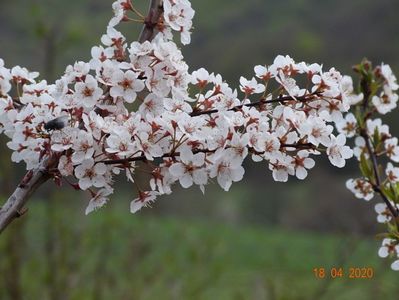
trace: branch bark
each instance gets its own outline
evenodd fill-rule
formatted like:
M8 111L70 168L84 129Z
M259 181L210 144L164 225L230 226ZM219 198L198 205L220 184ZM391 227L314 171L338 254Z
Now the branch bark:
M142 43L146 41L151 41L154 37L156 32L155 30L158 24L160 18L163 12L162 1L163 0L152 0L150 1L149 10L147 16L144 21L144 25L138 40L141 44Z
M134 162L138 162L142 161L143 162L148 161L146 157L147 156L141 155L139 156L121 159L109 160L105 160L101 162L107 165L125 165ZM316 148L313 144L309 143L299 143L295 144L282 144L280 147L281 150L287 148L294 148L298 150L310 149L314 150ZM172 158L180 156L180 152L172 152L170 153L165 154L161 157L154 157L157 159L162 158L160 159L167 158ZM198 149L193 151L193 154L202 153L214 153L215 151L216 150L202 149ZM254 149L250 148L251 153L259 155L263 155L265 153L257 152Z
M4 205L0 210L0 235L8 225L15 219L23 215L26 211L24 206L31 196L37 189L39 187L51 177L47 170L48 160L44 160L41 164L40 167L34 170L27 173L12 195L8 199Z

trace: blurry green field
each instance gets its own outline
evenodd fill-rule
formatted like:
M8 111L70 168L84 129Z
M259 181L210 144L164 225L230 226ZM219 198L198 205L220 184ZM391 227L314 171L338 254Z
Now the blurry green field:
M19 287L24 299L397 299L399 288L397 284L398 274L393 272L376 254L379 242L372 240L365 241L352 237L326 236L260 228L250 228L229 225L141 215L132 215L118 207L110 207L86 218L80 217L84 212L68 207L46 206L42 203L34 203L24 221L13 227L0 237L0 299L11 299L7 294L10 287L6 277L19 276L21 281ZM334 266L343 268L368 266L374 268L375 276L371 280L342 278L332 280L315 278L312 268L323 267L327 269ZM20 267L21 273L12 273Z

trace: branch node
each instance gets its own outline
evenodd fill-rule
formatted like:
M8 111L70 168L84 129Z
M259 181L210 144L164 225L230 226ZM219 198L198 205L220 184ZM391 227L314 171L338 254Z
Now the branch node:
M18 218L22 217L24 215L28 212L29 209L24 207L22 208L21 209L16 211L15 217Z

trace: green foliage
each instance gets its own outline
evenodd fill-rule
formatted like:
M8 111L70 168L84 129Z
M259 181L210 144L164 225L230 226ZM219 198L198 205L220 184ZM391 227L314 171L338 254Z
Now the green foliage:
M371 163L370 159L366 158L364 153L362 153L360 159L360 169L362 173L362 175L366 178L370 178L371 180L374 176L373 174L373 170L372 161Z
M51 203L37 202L32 206L18 244L24 245L20 250L19 256L21 288L25 299L48 299L50 294L67 299L261 299L274 296L278 299L309 299L318 295L323 299L388 299L396 289L396 276L374 252L379 242L344 236L327 236L286 231L271 228L267 229L221 225L213 222L202 223L195 221L162 218L147 216L130 215L123 207L112 207L84 219L78 208L65 204L65 198ZM326 268L343 267L346 273L349 267L374 267L375 277L371 280L342 278L331 280L314 278L313 268L322 267ZM10 229L0 240L0 256L9 258L0 260L0 274L6 276L12 258L8 252L8 237L14 233ZM0 289L0 298L7 300L6 289Z

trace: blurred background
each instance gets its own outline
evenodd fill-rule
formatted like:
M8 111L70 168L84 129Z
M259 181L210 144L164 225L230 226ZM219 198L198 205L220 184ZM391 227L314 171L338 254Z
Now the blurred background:
M85 218L84 209L89 199L82 193L72 191L66 186L60 189L49 183L42 187L29 204L29 212L10 226L0 237L0 299L299 299L396 299L399 292L398 275L389 269L390 262L376 257L380 241L374 236L385 229L375 222L374 204L355 199L345 188L345 180L357 175L357 164L353 162L344 170L333 168L326 160L320 159L305 182L291 179L288 184L274 183L266 164L247 163L245 179L225 194L215 183L209 186L204 197L198 189L183 190L177 187L172 195L161 197L152 207L134 215L129 214L129 203L135 196L134 188L121 181L110 203L102 210ZM333 66L346 74L353 75L351 67L365 57L377 63L384 62L390 64L394 70L399 71L398 0L338 0L330 1L308 0L232 0L226 1L192 0L195 13L193 43L182 50L192 70L201 67L219 73L233 86L241 75L251 77L255 64L271 64L277 54L289 54L297 61L324 63L325 70ZM65 66L79 60L89 60L91 46L97 45L111 15L111 0L0 0L0 57L4 59L8 68L18 64L41 72L42 78L52 81L65 71ZM11 164L5 138L1 136L0 151L0 179L2 203L23 176L24 167ZM347 275L349 267L374 267L374 279L315 279L313 268L343 267ZM132 42L138 35L141 26L124 24L120 27ZM399 135L397 115L387 119L393 133ZM142 12L146 12L148 0L131 0Z

